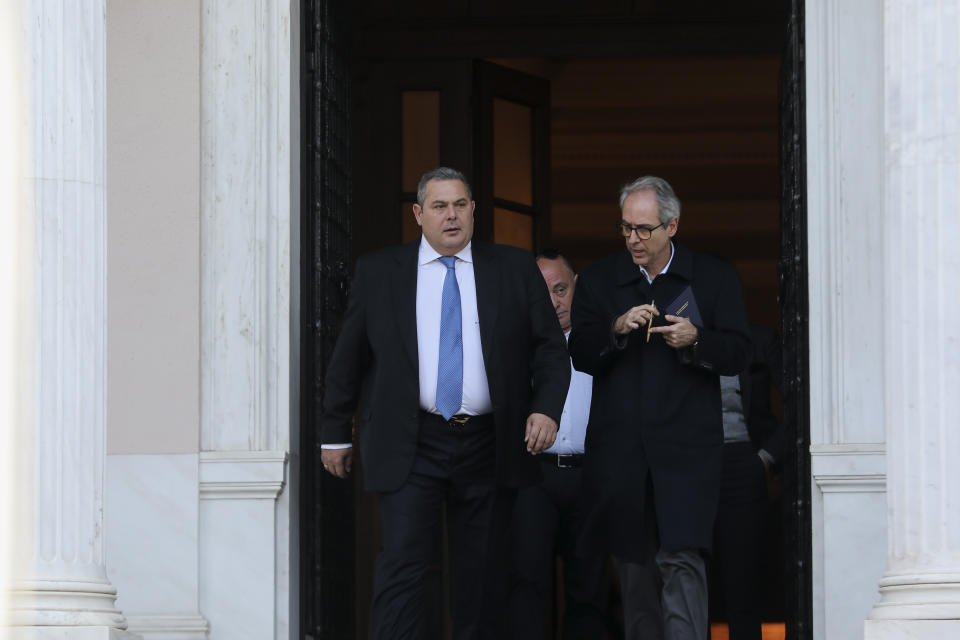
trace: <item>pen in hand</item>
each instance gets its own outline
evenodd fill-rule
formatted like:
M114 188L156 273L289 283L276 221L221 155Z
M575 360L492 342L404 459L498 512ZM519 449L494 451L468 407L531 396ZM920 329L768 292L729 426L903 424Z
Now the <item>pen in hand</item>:
M648 319L647 331L646 338L646 342L648 343L650 339L650 329L652 325L653 313L651 313ZM651 300L651 306L655 307L655 301Z

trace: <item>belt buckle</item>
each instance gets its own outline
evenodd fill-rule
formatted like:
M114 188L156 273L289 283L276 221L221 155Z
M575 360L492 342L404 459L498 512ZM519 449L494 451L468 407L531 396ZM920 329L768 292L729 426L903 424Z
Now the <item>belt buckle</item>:
M462 414L458 414L453 416L447 421L449 426L455 429L458 429L464 427L470 418L471 416Z

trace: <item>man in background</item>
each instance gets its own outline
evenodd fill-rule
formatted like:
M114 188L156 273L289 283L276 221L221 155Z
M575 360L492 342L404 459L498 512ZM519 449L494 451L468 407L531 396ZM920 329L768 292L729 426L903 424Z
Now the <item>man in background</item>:
M555 443L538 456L544 476L540 484L520 489L513 510L513 576L510 603L513 639L522 640L541 640L551 625L555 557L558 553L563 561L564 613L562 625L564 640L602 638L604 626L599 604L605 557L602 553L578 554L577 543L583 522L582 501L582 468L585 436L589 417L592 381L591 376L574 370L571 364L571 379ZM569 337L571 323L570 313L577 277L567 259L554 250L545 250L537 256L537 263L547 285L562 331Z
M778 338L774 330L751 325L753 347L749 366L738 376L721 376L721 395L724 437L722 478L719 510L715 526L714 547L710 565L712 591L711 598L723 602L731 640L760 640L762 636L761 611L761 554L764 548L764 522L768 506L768 480L782 461L785 450L782 425L771 408L771 387L780 389L782 355Z

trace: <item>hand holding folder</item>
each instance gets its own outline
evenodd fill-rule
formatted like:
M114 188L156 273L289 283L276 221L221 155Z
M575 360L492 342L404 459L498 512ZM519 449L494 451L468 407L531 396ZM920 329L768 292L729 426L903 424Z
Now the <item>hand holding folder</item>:
M687 318L692 324L698 327L703 327L703 323L697 303L690 286L688 286L664 309L664 315L670 315Z
M699 335L699 328L703 326L701 315L692 291L691 287L687 286L664 310L665 319L671 324L652 327L648 327L648 342L650 333L661 333L667 345L676 348L685 348L697 340Z

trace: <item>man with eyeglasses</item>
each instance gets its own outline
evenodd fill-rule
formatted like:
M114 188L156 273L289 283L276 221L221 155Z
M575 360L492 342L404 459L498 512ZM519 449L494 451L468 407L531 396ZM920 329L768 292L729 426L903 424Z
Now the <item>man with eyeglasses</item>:
M573 304L570 352L576 369L594 376L592 405L585 445L584 484L590 509L581 546L609 551L621 562L627 639L649 630L651 611L657 611L656 589L649 589L650 577L659 574L663 637L673 640L702 640L708 636L707 580L703 555L710 550L719 497L723 439L719 375L736 375L746 366L750 351L750 335L738 277L731 264L690 251L674 239L679 227L680 203L669 184L661 178L646 175L623 187L620 196L621 219L618 226L627 250L606 258L581 271Z
M444 166L422 175L413 212L423 236L416 241L365 255L358 260L343 325L327 369L320 426L324 469L338 478L346 478L352 467L353 416L360 405L356 428L366 490L378 492L382 527L382 547L376 561L369 638L379 640L432 638L437 631L428 629L431 568L439 562L440 522L446 516L450 556L450 601L453 637L460 639L498 638L499 601L503 596L502 548L517 487L533 484L540 478L540 465L534 457L553 443L570 379L568 353L543 279L531 254L518 248L473 241L475 203L464 175Z

